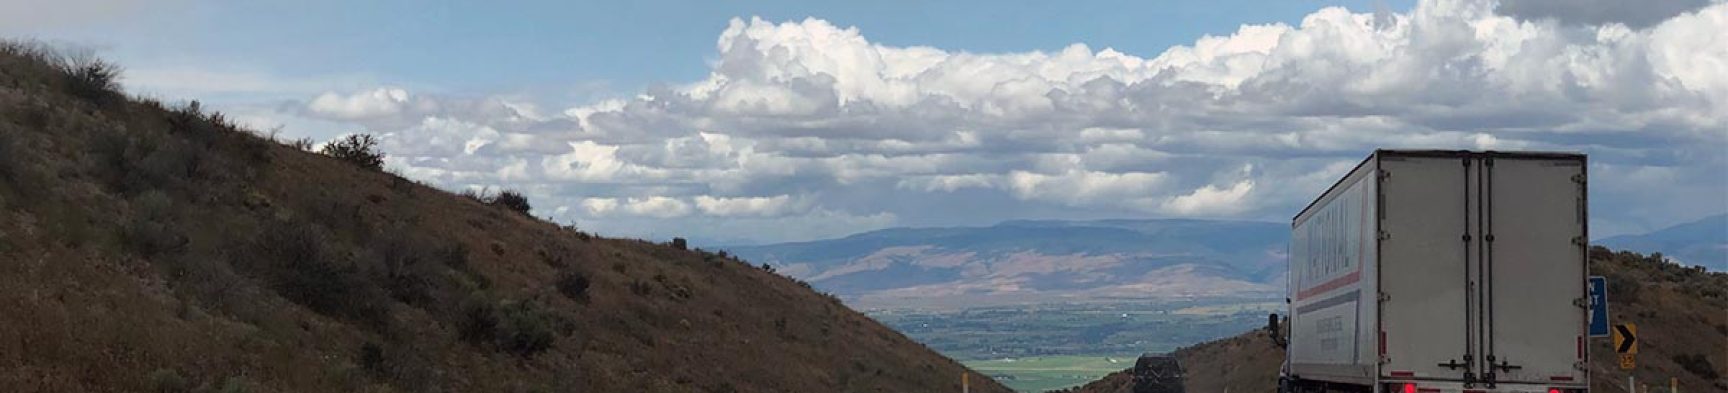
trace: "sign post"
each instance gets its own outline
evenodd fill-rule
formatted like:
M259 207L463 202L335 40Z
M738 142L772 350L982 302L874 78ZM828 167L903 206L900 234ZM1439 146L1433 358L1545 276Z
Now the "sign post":
M1607 290L1605 276L1590 276L1588 280L1588 313L1589 329L1588 336L1593 337L1605 337L1610 335L1610 328L1606 294Z
M1613 342L1615 350L1619 355L1619 364L1621 369L1628 370L1635 368L1636 364L1635 359L1638 352L1638 347L1637 328L1635 324L1629 323L1615 325L1613 331Z

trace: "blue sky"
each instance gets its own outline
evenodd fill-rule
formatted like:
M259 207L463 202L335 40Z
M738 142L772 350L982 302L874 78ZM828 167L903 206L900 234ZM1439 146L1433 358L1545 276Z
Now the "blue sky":
M1361 10L1385 9L1408 10L1412 1L1119 1L1073 2L792 1L452 2L399 1L209 2L172 0L152 7L125 8L123 13L44 26L0 27L4 34L68 40L101 48L104 53L127 62L223 61L289 75L365 74L381 82L471 92L536 92L585 98L606 93L627 94L660 82L694 80L705 75L714 50L714 37L731 18L756 16L775 21L816 18L868 31L873 42L899 46L925 45L950 50L990 53L1059 49L1075 42L1147 56L1206 34L1228 34L1244 23L1296 22L1317 8L1334 5ZM62 7L83 7L82 3L108 4L101 0L73 0Z
M1283 221L1374 148L1517 149L1582 151L1592 155L1592 236L1638 233L1728 210L1728 78L1719 71L1728 61L1728 5L1719 0L1659 0L1632 5L1614 0L1074 2L438 2L264 2L69 0L52 2L0 0L0 34L88 48L127 67L124 83L132 93L174 101L196 98L266 133L321 142L355 131L382 137L390 170L446 188L513 188L530 195L537 215L612 235L660 238L683 235L705 244L809 240L892 226L985 225L1004 220L1187 217Z

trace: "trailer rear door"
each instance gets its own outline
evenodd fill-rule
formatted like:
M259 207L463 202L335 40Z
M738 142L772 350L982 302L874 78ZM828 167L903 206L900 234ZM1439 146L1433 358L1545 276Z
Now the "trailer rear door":
M1583 345L1587 314L1580 301L1585 295L1585 236L1584 163L1582 158L1485 158L1481 165L1483 208L1488 211L1483 256L1486 308L1481 311L1485 322L1482 375L1498 382L1527 382L1531 383L1584 382L1587 375L1580 368L1585 356Z
M1379 158L1382 172L1381 199L1380 290L1384 297L1381 307L1382 376L1397 379L1425 379L1463 381L1471 371L1467 364L1471 355L1472 297L1469 293L1476 273L1470 263L1473 249L1469 247L1475 207L1471 199L1473 172L1468 158L1385 155Z

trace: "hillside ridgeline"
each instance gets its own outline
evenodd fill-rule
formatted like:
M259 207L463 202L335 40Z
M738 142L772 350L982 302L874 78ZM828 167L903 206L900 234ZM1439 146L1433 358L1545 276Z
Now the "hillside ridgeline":
M283 144L237 128L219 113L124 96L118 89L113 65L67 58L33 44L0 43L0 310L0 385L11 391L52 392L294 392L339 391L394 392L958 392L964 368L803 284L726 255L642 241L600 238L525 215L527 201L495 196L466 198L368 167L366 158L345 160L308 152L310 143ZM1001 386L973 377L975 392L1006 392Z

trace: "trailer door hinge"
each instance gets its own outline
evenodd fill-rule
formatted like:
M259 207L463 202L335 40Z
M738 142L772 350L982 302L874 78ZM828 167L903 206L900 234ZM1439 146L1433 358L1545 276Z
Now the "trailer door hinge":
M1389 240L1391 237L1390 233L1386 231L1382 230L1378 232L1378 238L1383 241L1385 240Z
M1582 174L1575 174L1570 177L1572 181L1579 184L1583 184L1587 183L1587 179L1586 175Z
M1576 236L1571 238L1572 244L1580 246L1586 246L1588 245L1585 237L1581 236Z
M1572 303L1576 307L1588 309L1589 307L1588 298L1575 298Z
M1386 302L1390 301L1390 295L1386 293L1382 292L1378 294L1377 300L1380 302Z

